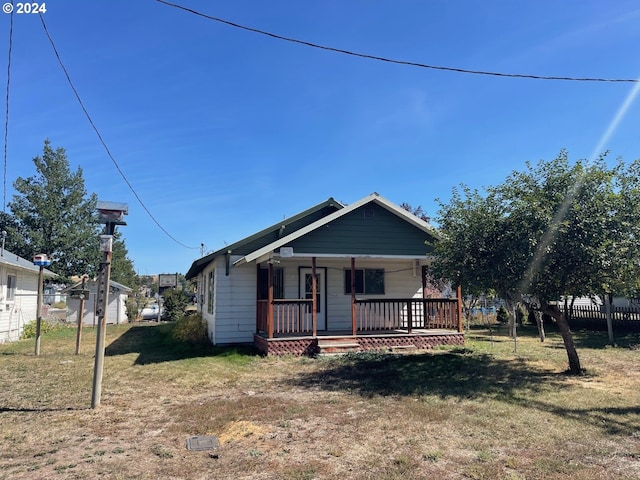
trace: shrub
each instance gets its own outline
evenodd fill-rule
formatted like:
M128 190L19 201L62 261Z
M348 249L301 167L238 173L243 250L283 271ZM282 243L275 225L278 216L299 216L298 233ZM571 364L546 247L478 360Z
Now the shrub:
M37 321L33 320L24 325L23 332L20 339L28 339L36 337ZM40 331L42 335L48 333L60 328L59 324L54 323L43 320L41 320L41 327Z
M144 307L145 299L141 298L137 295L134 297L128 297L125 303L126 312L129 322L136 320L138 316L138 312Z
M184 290L168 289L163 292L162 296L164 301L163 306L163 319L169 321L177 321L185 315L186 309L189 303L190 297Z
M184 342L194 344L203 344L210 343L207 334L207 326L201 315L198 313L193 312L188 314L184 314L179 317L174 326L172 334L173 339L180 342Z
M507 323L509 319L509 316L507 311L505 307L504 306L500 306L497 313L497 321L501 323Z

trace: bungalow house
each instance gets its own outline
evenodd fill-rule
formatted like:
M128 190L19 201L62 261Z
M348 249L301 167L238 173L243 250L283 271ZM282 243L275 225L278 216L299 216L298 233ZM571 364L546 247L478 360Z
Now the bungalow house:
M347 350L414 348L430 348L437 345L464 343L459 299L443 298L429 299L426 284L429 256L436 233L431 225L375 193L347 206L331 198L296 215L193 262L185 278L197 280L198 308L207 323L210 339L215 344L252 343L264 354L310 354Z
M2 248L0 252L0 343L18 340L22 334L25 324L37 318L37 301L39 268L30 261L16 255ZM43 272L45 278L50 278L56 275L45 268Z
M110 281L109 296L107 310L107 324L117 324L129 322L126 309L126 301L129 295L134 290L115 281ZM98 321L97 309L98 283L95 279L85 283L85 289L89 291L89 298L85 300L83 319L83 325L92 326L96 326ZM80 299L72 297L68 294L67 311L67 318L72 321L77 321L80 304ZM82 284L79 282L67 288L62 292L69 294L73 290L80 289Z

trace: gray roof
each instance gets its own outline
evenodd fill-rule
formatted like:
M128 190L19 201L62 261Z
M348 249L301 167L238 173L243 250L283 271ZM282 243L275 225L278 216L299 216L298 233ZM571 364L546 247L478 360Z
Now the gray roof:
M33 261L27 260L5 249L6 250L0 250L0 264L29 271L35 273L39 273L39 266L34 265ZM57 275L55 273L45 268L44 271L44 276L49 277L53 277Z
M110 287L126 293L132 293L133 289L117 282L110 280ZM73 285L62 290L62 292L67 293L72 289L76 289L82 286L82 282L78 282ZM97 280L91 280L85 283L89 284L98 284Z

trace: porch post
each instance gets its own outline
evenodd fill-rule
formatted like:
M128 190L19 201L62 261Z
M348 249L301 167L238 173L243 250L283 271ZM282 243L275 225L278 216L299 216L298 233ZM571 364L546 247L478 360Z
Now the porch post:
M427 267L428 266L424 265L421 267L421 271L422 279L421 277L422 285L422 298L425 299L427 298L426 288L427 286L426 277L427 271Z
M462 294L461 285L457 285L457 303L458 325L458 332L461 333L463 332L463 328L462 307Z
M274 334L273 295L273 265L271 261L269 261L268 266L268 314L267 323L268 325L267 330L268 330L267 334L268 338L273 338Z
M356 336L357 327L356 318L356 303L355 305L356 296L355 289L356 291L355 272L355 259L353 256L351 259L351 305L352 327L352 335Z
M427 266L423 265L421 268L422 293L422 310L424 326L426 328L428 328L428 321L427 302L425 301L427 297L426 289L427 285L426 277L427 275Z
M314 338L317 334L317 289L316 266L316 257L312 257L312 328Z

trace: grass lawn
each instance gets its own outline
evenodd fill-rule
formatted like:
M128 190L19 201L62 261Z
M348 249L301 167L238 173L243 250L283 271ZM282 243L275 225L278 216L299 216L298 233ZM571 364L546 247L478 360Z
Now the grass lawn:
M109 326L101 406L90 410L95 330L84 329L81 355L75 355L75 330L63 329L43 336L40 357L33 356L33 339L0 346L0 479L351 479L640 479L640 334L619 335L617 347L608 347L606 333L576 332L576 342L586 376L566 376L567 360L559 335L551 331L542 345L533 329L520 329L517 350L503 331L471 330L464 348L449 348L415 354L395 355L371 353L319 359L257 357L247 350L177 345L170 340L168 323ZM216 435L222 444L218 451L187 451L186 440L193 435Z

